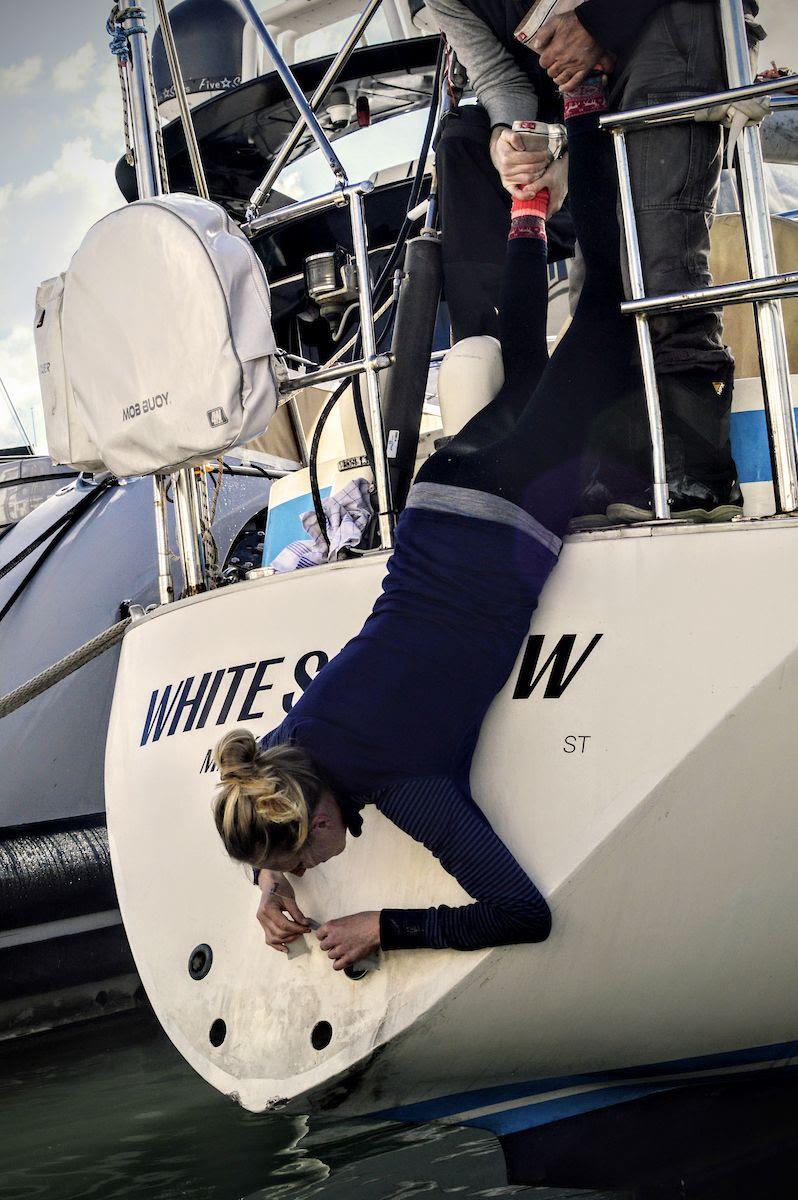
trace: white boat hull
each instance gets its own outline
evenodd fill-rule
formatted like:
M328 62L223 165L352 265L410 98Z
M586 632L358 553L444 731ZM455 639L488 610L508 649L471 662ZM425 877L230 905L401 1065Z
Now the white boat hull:
M207 753L224 728L246 723L258 733L271 729L320 663L359 628L380 585L384 557L258 581L163 609L130 630L123 646L109 732L106 773L109 831L120 906L139 972L157 1014L178 1049L209 1082L254 1111L283 1103L294 1109L470 1121L503 1132L696 1077L798 1060L798 1021L793 998L798 978L798 874L795 870L798 678L796 521L773 520L716 527L669 527L575 538L566 546L513 675L486 718L472 774L472 790L495 827L551 901L555 925L547 944L469 953L420 951L385 954L381 970L356 983L335 972L318 947L293 961L267 950L255 920L257 896L245 869L227 859L209 813L214 783ZM428 852L368 809L363 836L341 856L296 883L301 908L320 919L365 909L457 901L463 894ZM212 968L202 980L191 979L186 963L200 943L213 948ZM330 1044L317 1051L310 1038L322 1021L332 1027ZM200 704L189 705L208 674Z

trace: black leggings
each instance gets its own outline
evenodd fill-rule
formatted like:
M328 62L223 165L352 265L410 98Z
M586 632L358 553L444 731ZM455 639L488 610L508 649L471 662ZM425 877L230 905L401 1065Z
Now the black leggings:
M579 498L582 460L593 421L636 380L634 365L635 331L633 319L620 314L622 295L620 232L616 215L617 185L611 136L598 130L598 117L589 114L569 121L569 183L571 208L585 264L585 283L571 324L509 434L506 430L506 413L517 409L506 388L445 447L434 454L420 470L418 480L485 491L517 503L557 536L563 536ZM494 414L500 418L496 441L484 441Z

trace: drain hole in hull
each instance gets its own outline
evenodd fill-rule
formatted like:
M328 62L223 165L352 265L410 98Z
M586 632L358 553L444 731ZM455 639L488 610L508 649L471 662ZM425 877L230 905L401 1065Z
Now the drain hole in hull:
M223 1019L217 1018L212 1024L209 1033L209 1039L212 1046L217 1047L221 1046L226 1037L226 1024Z
M213 960L213 953L211 947L207 944L199 944L191 953L188 960L188 971L191 978L195 980L201 980L208 974L211 968Z
M318 1051L322 1050L328 1046L332 1037L332 1028L328 1021L321 1021L315 1025L311 1033L311 1043L314 1049Z

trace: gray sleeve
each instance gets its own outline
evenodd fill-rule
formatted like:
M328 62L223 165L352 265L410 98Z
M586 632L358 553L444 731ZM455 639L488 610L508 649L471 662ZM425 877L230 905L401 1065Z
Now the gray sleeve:
M472 87L488 113L492 127L496 125L512 125L513 120L536 120L538 113L538 97L530 80L519 68L511 55L499 41L489 27L459 0L426 0L428 8L467 72Z

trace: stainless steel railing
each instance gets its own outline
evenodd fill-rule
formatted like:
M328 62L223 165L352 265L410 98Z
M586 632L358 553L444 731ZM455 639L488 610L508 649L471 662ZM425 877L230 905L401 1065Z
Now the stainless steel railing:
M798 459L789 366L780 299L797 294L798 272L778 273L768 205L759 129L755 124L744 126L737 145L736 166L751 279L690 292L653 297L646 296L627 147L626 135L633 130L694 119L696 114L716 106L766 95L797 86L798 76L753 85L742 0L719 0L729 90L720 93L604 116L600 124L613 134L632 295L632 299L621 307L636 318L652 450L653 507L656 520L670 517L661 409L648 318L658 312L717 307L728 304L753 303L759 344L761 372L778 513L791 513L798 509Z
M332 205L348 205L357 273L361 336L363 351L362 360L346 373L365 375L373 454L380 540L383 549L392 549L394 540L394 517L383 427L378 372L385 365L378 357L372 303L364 197L373 187L368 183L351 184L316 116L315 109L331 87L382 1L370 0L309 102L251 0L237 0L248 17L299 112L299 118L280 154L251 198L248 223L244 231L251 234L310 214ZM300 139L304 129L310 133L336 180L336 186L330 193L286 206L278 211L258 216L256 210L268 194L279 171Z
M315 112L333 86L378 9L381 7L383 0L368 0L367 5L345 39L344 43L328 68L318 86L313 93L309 102L310 109ZM269 167L263 179L250 198L248 213L248 218L256 216L261 206L271 191L274 183L296 147L307 127L305 119L301 115Z
M312 381L362 374L365 378L373 448L380 537L383 549L393 547L394 524L380 400L379 372L391 363L390 356L378 355L372 305L364 198L373 188L369 182L352 184L314 112L337 78L383 0L370 0L309 102L284 59L252 0L238 0L299 112L299 119L251 200L245 232L250 236L332 206L349 207L357 279L363 352L358 361L314 373ZM164 191L158 151L158 127L151 84L151 57L142 10L133 8L121 24L132 46L125 81L132 126L139 197L156 196ZM305 130L310 133L334 177L336 186L328 193L261 215L257 211ZM204 590L209 586L200 519L201 505L196 490L199 484L192 469L185 469L172 476L179 552L188 595ZM154 487L160 599L163 604L175 598L171 572L165 476L155 476ZM176 52L169 55L177 96L183 92ZM190 116L185 124L187 140L199 156ZM204 179L200 162L197 180ZM303 387L312 380L309 376L302 379Z

